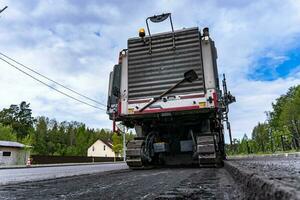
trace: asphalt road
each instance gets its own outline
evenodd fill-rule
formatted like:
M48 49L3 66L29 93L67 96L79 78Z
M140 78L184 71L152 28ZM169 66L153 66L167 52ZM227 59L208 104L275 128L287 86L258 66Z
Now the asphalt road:
M33 181L37 181L65 177L79 175L89 174L114 170L129 169L125 163L114 163L112 164L102 163L100 164L79 165L69 166L42 167L32 168L10 169L0 169L0 185L17 183Z
M287 187L290 187L300 191L300 157L255 157L257 158L231 159L230 158L230 162L241 168L246 169L270 180L274 181L283 185Z
M225 169L221 168L202 169L194 168L161 168L163 169L135 170L125 169L116 171L104 172L86 175L75 176L25 183L2 185L0 188L0 199L10 200L11 199L71 199L151 199L242 199L242 194L239 193L240 189L235 183ZM123 164L117 167L124 167Z
M255 191L249 192L246 184L237 184L230 175L224 168L166 168L142 170L129 170L125 163L111 164L89 165L37 168L0 170L0 199L41 199L45 200L50 199L137 199L248 199L255 196ZM267 157L263 158L241 159L231 159L229 162L242 169L245 169L259 175L265 179L271 180L276 184L284 185L285 187L300 190L300 158L279 157L277 158Z

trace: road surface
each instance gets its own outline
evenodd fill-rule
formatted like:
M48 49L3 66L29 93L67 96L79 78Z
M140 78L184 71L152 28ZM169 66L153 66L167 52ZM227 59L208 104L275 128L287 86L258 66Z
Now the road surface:
M0 199L10 200L11 199L73 199L127 199L200 199L232 199L241 199L238 187L224 168L218 169L214 168L210 169L186 168L165 168L161 169L141 170L132 170L126 169L115 171L95 173L95 174L75 176L34 182L14 184L4 185L0 186Z
M224 168L167 168L140 170L129 170L125 163L115 164L108 164L77 166L51 167L43 168L0 170L0 199L8 200L13 199L41 199L45 200L50 199L89 199L87 200L96 199L256 199L272 192L276 197L277 186L290 191L300 191L300 162L299 158L289 158L279 157L277 158L267 157L265 158L241 159L232 159L227 161L238 168L270 182L275 188L274 193L273 190L267 191L264 183L257 188L255 184L250 187L249 180L245 178L236 182L237 176L232 177L230 173ZM300 199L300 196L296 192L293 199ZM281 197L286 193L281 191Z
M293 188L300 192L300 157L257 157L255 158L231 159L230 162L234 164L240 168L246 169L251 172L263 177L266 180L270 180L280 184L286 187Z
M0 169L0 185L17 183L33 181L38 181L48 179L60 178L65 177L79 175L89 174L101 172L109 171L113 170L128 169L127 165L124 163L115 163L111 164L103 163L98 164L80 165L68 166L42 167L32 168L10 169Z

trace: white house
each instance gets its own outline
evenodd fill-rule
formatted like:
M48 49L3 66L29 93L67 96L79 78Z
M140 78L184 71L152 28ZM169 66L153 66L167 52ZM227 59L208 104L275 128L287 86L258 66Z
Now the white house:
M114 148L113 147L112 143L98 139L97 141L88 148L87 155L89 157L117 157L114 152L112 148Z
M30 155L30 149L29 151L30 146L27 146L23 144L16 142L8 141L4 141L0 140L0 166L3 165L25 165Z

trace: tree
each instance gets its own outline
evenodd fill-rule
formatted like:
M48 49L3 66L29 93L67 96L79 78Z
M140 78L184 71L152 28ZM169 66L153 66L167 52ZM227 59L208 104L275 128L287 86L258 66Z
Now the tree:
M118 136L111 131L106 129L90 129L85 126L85 124L75 121L67 122L68 121L59 122L54 119L50 119L46 117L42 116L33 119L31 109L29 108L30 104L24 101L17 105L12 105L8 108L4 108L0 113L0 140L17 141L27 145L33 146L33 154L46 155L55 155L86 156L88 148L98 139L109 141L113 141L114 145L114 150L117 154L121 153L123 148L122 137ZM135 137L131 132L126 134L126 140L129 141Z
M48 119L44 117L39 117L37 120L37 122L34 137L34 141L33 146L34 144L34 152L35 152L41 155L48 155L49 153L47 141L47 136L48 132L47 127L48 123Z
M284 150L299 149L300 147L300 85L293 87L289 88L286 94L280 96L272 105L272 111L267 112L267 122L263 123L259 123L253 128L252 135L252 139L249 139L244 136L242 140L238 140L234 143L234 147L238 147L238 153L245 153L245 149L246 145L247 145L252 153L265 152L271 152ZM229 149L229 153L232 153L231 149L227 144L227 149Z
M34 118L31 116L32 112L30 108L29 109L30 104L28 104L25 101L21 102L19 106L17 105L11 105L8 109L4 108L0 113L0 122L4 125L11 126L14 131L16 132L18 140L19 139L21 139L25 137L32 131L34 122L35 122Z
M282 139L286 144L286 148L289 149L293 148L298 149L300 148L300 85L293 87L289 88L288 92L285 94L280 96L272 105L273 109L270 113L270 126L273 131L275 135L274 139L275 143L275 147L282 146Z
M11 127L2 125L1 123L0 126L0 140L15 141L17 141L17 135L16 135Z
M284 106L283 104L283 110L279 118L283 125L284 126L286 126L291 134L292 139L291 137L292 144L294 148L299 149L300 147L300 86L294 88L293 93L289 98L289 102L288 100Z
M251 153L250 150L250 148L248 142L248 138L246 134L245 133L240 143L238 148L238 152L243 154L247 154Z
M258 123L258 125L254 127L253 131L252 132L252 139L257 143L259 148L258 149L259 151L266 152L268 150L267 147L268 143L270 142L269 137L269 131L268 133L269 128L267 123Z
M81 156L86 156L87 152L89 136L87 132L86 133L86 128L84 124L81 125L81 126L77 128L76 135L76 155Z
M120 155L121 154L123 149L122 136L117 134L118 133L114 133L112 137L113 145L113 151L114 151L116 155Z

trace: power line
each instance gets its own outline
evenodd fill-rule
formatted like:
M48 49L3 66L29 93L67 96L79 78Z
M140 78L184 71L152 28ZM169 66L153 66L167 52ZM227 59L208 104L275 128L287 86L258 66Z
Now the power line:
M4 7L4 8L0 10L0 14L1 13L6 9L9 7L7 6Z
M59 90L52 86L42 81L28 73L24 71L16 66L12 64L6 60L0 57L0 59L16 69L21 72L37 81L50 88L58 92L59 93L64 95L74 100L89 106L91 107L105 111L106 111L105 109L98 107L83 101L72 96Z
M74 93L80 96L96 103L106 107L106 105L102 103L87 96L75 91L75 90L72 89L59 83L56 81L40 73L27 66L26 66L23 64L8 56L0 52L0 56L1 55L14 62L29 70L34 73L54 83Z
M18 67L6 60L0 57L0 59L16 69L21 72L37 81L46 86L56 91L57 92L70 98L81 103L100 110L107 111L104 108L98 107L81 100L74 97L57 89L54 87L42 81L28 73L24 71Z

